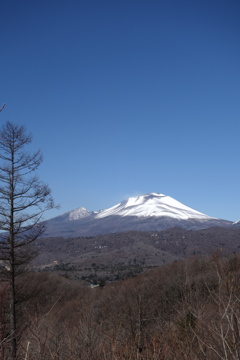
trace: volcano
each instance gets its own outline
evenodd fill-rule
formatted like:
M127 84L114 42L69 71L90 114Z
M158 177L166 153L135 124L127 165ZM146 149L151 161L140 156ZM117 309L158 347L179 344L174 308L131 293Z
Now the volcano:
M47 229L45 236L49 237L52 236L72 237L83 236L92 236L129 231L158 231L176 227L191 230L195 230L208 228L216 226L230 226L232 222L211 217L189 207L169 196L158 193L151 193L126 199L112 207L98 211L88 211L84 206L59 216L46 221Z

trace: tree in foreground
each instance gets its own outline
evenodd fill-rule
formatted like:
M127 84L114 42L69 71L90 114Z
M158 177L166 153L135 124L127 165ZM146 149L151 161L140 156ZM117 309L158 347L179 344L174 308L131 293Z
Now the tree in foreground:
M49 187L40 181L35 173L42 161L42 155L40 151L31 154L25 151L25 147L31 143L31 135L27 134L25 128L8 122L2 128L0 135L0 227L1 231L0 252L0 259L5 265L9 287L10 306L9 313L9 330L8 339L10 343L10 359L16 359L18 340L16 316L16 277L21 271L24 266L32 259L33 255L30 244L42 235L45 229L43 218L44 212L54 207L54 204Z

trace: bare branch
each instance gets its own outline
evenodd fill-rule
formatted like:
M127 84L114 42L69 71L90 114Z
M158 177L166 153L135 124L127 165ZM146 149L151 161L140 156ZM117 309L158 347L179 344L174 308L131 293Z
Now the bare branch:
M6 105L6 103L4 103L0 109L0 112L3 110Z

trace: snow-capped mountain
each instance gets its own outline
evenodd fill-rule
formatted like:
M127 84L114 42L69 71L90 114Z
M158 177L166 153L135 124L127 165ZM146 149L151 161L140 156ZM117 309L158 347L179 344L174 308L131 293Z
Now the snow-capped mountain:
M47 227L46 236L61 236L65 237L86 236L90 236L110 233L136 230L141 231L158 231L173 227L178 227L188 229L201 229L216 226L227 226L233 223L228 221L210 217L187 206L169 196L157 193L148 194L129 198L110 208L103 210L90 212L86 209L82 207L69 212L49 220L46 223Z
M208 216L204 214L190 208L169 196L162 194L154 193L150 193L150 194L133 197L131 197L112 207L108 209L96 213L95 218L99 219L114 215L121 216L153 217L169 217L181 220L196 219L213 219Z

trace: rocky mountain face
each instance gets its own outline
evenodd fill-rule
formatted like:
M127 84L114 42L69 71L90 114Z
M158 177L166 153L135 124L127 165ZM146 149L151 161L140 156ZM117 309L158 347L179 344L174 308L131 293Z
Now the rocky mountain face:
M148 194L129 198L110 208L103 210L90 212L84 208L79 208L49 220L46 222L47 228L45 235L47 237L54 237L59 236L64 237L93 236L130 231L161 231L167 229L176 227L189 230L195 230L208 228L218 226L226 227L232 225L232 222L211 217L195 210L166 195L155 193Z

